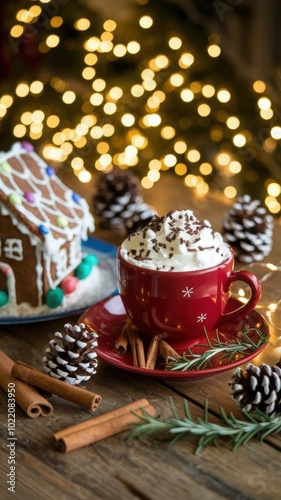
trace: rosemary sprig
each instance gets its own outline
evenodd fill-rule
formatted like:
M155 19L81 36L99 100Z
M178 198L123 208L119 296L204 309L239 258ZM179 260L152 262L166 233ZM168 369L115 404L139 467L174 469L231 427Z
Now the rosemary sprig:
M256 328L251 328L243 331L240 338L237 338L235 342L229 342L220 340L218 330L216 330L214 339L210 340L205 328L204 330L207 344L198 344L198 346L207 348L202 354L194 354L190 348L187 349L188 354L184 353L181 357L177 359L170 357L166 366L166 370L177 371L184 371L192 369L196 369L197 370L212 366L211 360L214 356L219 355L219 362L227 357L227 363L230 363L235 356L239 355L244 356L258 349L268 340L268 336ZM258 338L255 343L249 336L249 332L254 332L257 334Z
M186 400L184 402L185 417L181 419L178 414L172 399L170 397L170 403L173 414L173 417L161 421L157 417L153 417L147 413L142 409L143 415L139 415L140 421L133 429L129 437L130 442L135 439L145 439L151 436L166 437L170 439L169 445L173 444L180 438L189 435L194 435L198 437L198 443L194 454L199 454L206 446L212 444L218 447L218 440L221 438L227 439L223 446L230 447L234 451L254 438L262 442L267 436L275 434L281 431L281 418L280 414L273 414L269 416L258 410L250 414L243 410L242 412L246 420L237 419L232 413L226 414L224 408L220 408L223 423L219 424L213 423L208 420L208 400L205 401L204 412L203 418L192 418L188 404Z

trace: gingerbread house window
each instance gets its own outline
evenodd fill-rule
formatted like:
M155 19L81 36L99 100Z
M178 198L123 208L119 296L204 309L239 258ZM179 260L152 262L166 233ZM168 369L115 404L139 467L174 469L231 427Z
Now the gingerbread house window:
M7 238L5 241L3 248L3 253L7 259L15 260L18 261L22 261L23 259L23 250L22 241L19 239L11 238Z
M56 266L56 272L57 278L59 278L63 277L67 269L67 253L66 249L61 249L58 255L58 260Z

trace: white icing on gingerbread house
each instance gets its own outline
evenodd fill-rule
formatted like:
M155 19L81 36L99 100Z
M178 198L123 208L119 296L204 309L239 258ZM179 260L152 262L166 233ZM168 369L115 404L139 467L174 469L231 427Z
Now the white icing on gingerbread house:
M22 302L27 302L34 306L38 306L44 303L47 292L57 287L64 278L72 273L75 268L80 264L82 258L81 241L88 239L88 232L94 232L94 221L86 201L62 183L50 166L34 152L33 147L30 143L25 142L14 144L9 152L0 154L0 290L8 294L9 303L18 304Z

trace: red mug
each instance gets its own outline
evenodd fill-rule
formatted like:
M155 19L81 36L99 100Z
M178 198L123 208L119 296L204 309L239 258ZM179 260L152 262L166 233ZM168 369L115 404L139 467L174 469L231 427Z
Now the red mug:
M183 348L188 347L205 340L205 328L207 333L225 323L246 316L254 309L261 295L261 286L257 277L248 271L234 271L234 254L230 248L230 256L220 264L209 268L190 271L165 271L149 269L130 263L122 256L119 248L117 253L118 275L118 288L125 310L132 321L141 331L150 336L157 335L164 336L174 347ZM244 282L251 288L251 295L248 301L233 311L224 313L228 301L230 296L233 283L238 281Z

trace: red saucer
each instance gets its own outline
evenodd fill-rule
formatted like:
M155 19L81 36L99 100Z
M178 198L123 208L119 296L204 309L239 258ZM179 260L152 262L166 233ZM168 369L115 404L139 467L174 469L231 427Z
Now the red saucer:
M162 369L149 370L133 366L131 352L129 351L122 355L118 354L115 349L115 343L119 336L123 325L127 317L123 304L119 295L115 295L104 300L94 305L90 308L80 317L79 321L84 323L98 333L98 347L95 349L99 357L110 364L126 371L158 379L179 381L199 379L212 376L225 371L233 369L238 366L249 361L260 353L267 346L266 342L258 349L238 358L234 358L229 364L226 359L212 358L212 367L208 367L200 370L192 369L185 371L174 371ZM235 340L237 333L250 328L249 336L253 341L257 342L257 335L254 329L258 329L264 334L269 337L269 330L267 322L264 318L258 311L254 310L248 315L239 320L228 323L219 328L219 336L224 341L228 340L231 341ZM193 354L202 354L207 347L196 345L192 349ZM237 308L237 299L230 299L228 307L228 311ZM210 340L215 337L215 332L208 332Z

